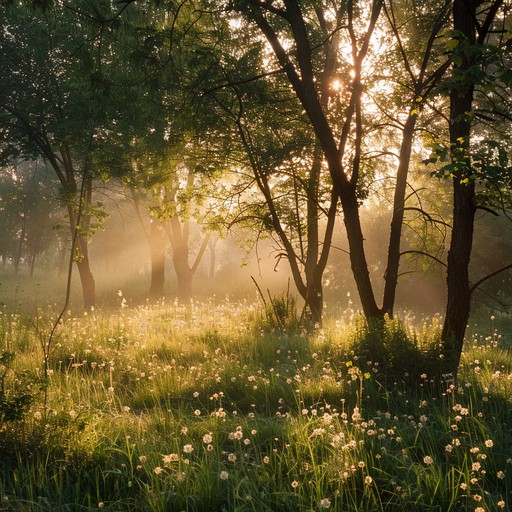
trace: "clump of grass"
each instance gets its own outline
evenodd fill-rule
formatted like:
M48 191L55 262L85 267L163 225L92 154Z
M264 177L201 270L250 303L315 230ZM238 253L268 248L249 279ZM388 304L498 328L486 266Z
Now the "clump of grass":
M429 326L424 324L420 332L413 328L407 326L398 318L367 319L360 315L354 317L353 331L349 335L350 345L356 358L360 361L365 362L372 373L379 375L381 381L386 385L403 386L416 385L421 382L425 383L425 375L434 376L437 372L440 355L440 330L435 318Z
M290 293L289 284L287 291L273 295L267 289L268 298L265 298L254 277L253 280L263 302L263 309L258 312L253 318L255 329L265 332L287 334L296 334L300 331L301 321L297 311L297 306L296 297Z

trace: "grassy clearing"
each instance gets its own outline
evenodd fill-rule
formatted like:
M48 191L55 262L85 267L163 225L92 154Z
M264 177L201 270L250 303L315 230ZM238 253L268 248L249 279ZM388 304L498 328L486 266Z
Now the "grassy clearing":
M315 510L360 511L497 511L512 508L512 355L506 341L493 332L488 336L473 335L466 348L459 382L437 398L429 396L430 372L437 356L437 324L430 322L416 332L408 331L397 322L388 321L381 333L386 343L379 345L373 330L360 320L329 323L323 330L307 334L293 328L290 335L269 329L268 316L249 303L222 303L180 307L172 305L133 308L121 307L112 314L97 312L79 317L67 316L51 349L49 386L45 388L40 338L44 341L51 323L45 314L37 321L38 337L33 324L3 310L0 316L0 341L3 353L14 353L15 359L1 362L3 419L0 429L0 510L69 511L97 510L124 511L305 511ZM26 397L8 419L5 410L20 397Z

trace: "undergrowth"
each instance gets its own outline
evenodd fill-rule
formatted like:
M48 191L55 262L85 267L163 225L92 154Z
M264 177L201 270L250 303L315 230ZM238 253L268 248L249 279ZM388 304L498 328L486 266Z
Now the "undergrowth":
M329 509L339 511L499 511L511 506L512 478L512 358L508 344L496 334L468 339L457 383L447 383L445 392L432 395L430 386L438 355L438 326L435 320L416 330L394 319L372 326L360 318L352 322L328 322L322 330L281 329L278 324L294 316L286 315L274 325L267 314L251 304L209 304L184 307L174 305L119 309L117 314L66 315L50 355L47 407L38 391L44 360L37 337L19 317L2 312L0 324L6 354L2 369L4 396L30 397L11 417L3 413L0 431L0 510L77 511L94 510L131 511L305 511Z

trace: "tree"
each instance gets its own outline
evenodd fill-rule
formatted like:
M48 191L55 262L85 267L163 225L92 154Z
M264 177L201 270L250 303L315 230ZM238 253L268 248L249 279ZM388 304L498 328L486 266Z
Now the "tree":
M447 277L448 294L445 319L442 333L444 358L442 368L444 373L456 376L464 341L464 337L470 311L471 295L474 288L470 285L469 268L474 234L475 214L478 208L484 206L478 202L476 190L477 182L483 179L499 182L500 174L507 174L510 180L512 174L506 164L506 155L497 150L499 166L476 165L475 156L475 144L472 139L475 129L475 121L479 119L475 114L475 91L487 85L486 96L493 90L499 98L503 80L510 85L510 73L504 73L500 76L496 68L507 60L496 59L495 49L485 44L494 31L494 24L509 11L504 9L500 17L500 10L504 4L504 0L495 0L491 2L453 0L453 34L451 42L453 67L451 80L449 84L450 100L450 165L442 169L449 172L452 178L453 194L453 226L448 256ZM497 43L510 52L510 43L502 40ZM485 66L489 64L489 57L493 65L490 69ZM485 120L492 122L492 118L484 115ZM485 146L490 141L483 141Z
M284 77L276 74L266 80L245 80L247 76L264 74L260 45L251 46L251 41L257 41L259 34L244 23L238 29L230 28L231 43L223 47L222 58L210 54L212 69L201 86L207 90L203 93L211 110L217 114L219 129L210 135L219 152L228 154L226 167L234 178L230 192L238 205L223 221L229 226L240 223L274 238L278 245L277 260L287 259L295 285L304 302L303 318L313 324L321 324L323 305L323 286L322 279L331 245L337 202L326 168L322 164L322 153L298 101L288 89ZM331 93L327 87L324 92L326 102ZM217 40L225 39L222 34L216 33Z
M336 193L341 203L349 247L351 266L364 313L368 317L380 317L393 312L397 282L407 178L417 118L430 93L447 68L446 59L430 59L439 57L433 50L436 37L446 21L448 1L440 2L437 8L425 11L413 3L407 13L417 25L417 39L401 36L396 17L397 7L393 1L386 5L387 19L396 38L394 55L399 58L408 80L401 90L406 92L407 101L401 103L402 114L394 113L394 128L401 136L394 203L383 303L382 307L378 306L369 272L360 217L360 206L368 194L367 182L375 163L367 143L375 143L375 132L372 136L372 118L363 104L369 99L366 92L375 82L365 69L367 59L371 54L373 37L385 5L382 0L374 0L371 4L350 2L335 8L324 3L300 2L289 0L278 6L272 2L252 1L235 3L239 12L258 27L271 48L279 66L275 73L283 73L301 104L322 150ZM387 86L394 92L397 88L388 80ZM407 39L412 42L410 51L405 44ZM338 89L338 94L333 94L332 89ZM389 155L389 150L382 153Z
M92 202L94 178L91 157L93 150L95 133L105 127L105 100L94 79L98 70L95 56L98 50L98 34L89 32L90 27L80 23L70 15L71 10L61 9L30 14L24 5L2 6L3 21L2 28L4 35L0 44L0 53L6 75L0 95L2 154L3 160L43 158L54 171L62 189L62 198L67 210L70 231L76 234L76 250L75 260L81 279L85 308L95 304L95 282L90 268L87 241L94 226L92 219L98 212ZM77 224L79 210L82 220Z

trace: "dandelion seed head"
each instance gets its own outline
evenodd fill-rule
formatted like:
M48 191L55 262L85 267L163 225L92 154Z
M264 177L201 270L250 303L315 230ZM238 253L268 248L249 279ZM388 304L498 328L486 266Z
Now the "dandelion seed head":
M321 507L324 508L329 508L331 504L331 503L330 499L326 498L323 498L320 502Z

